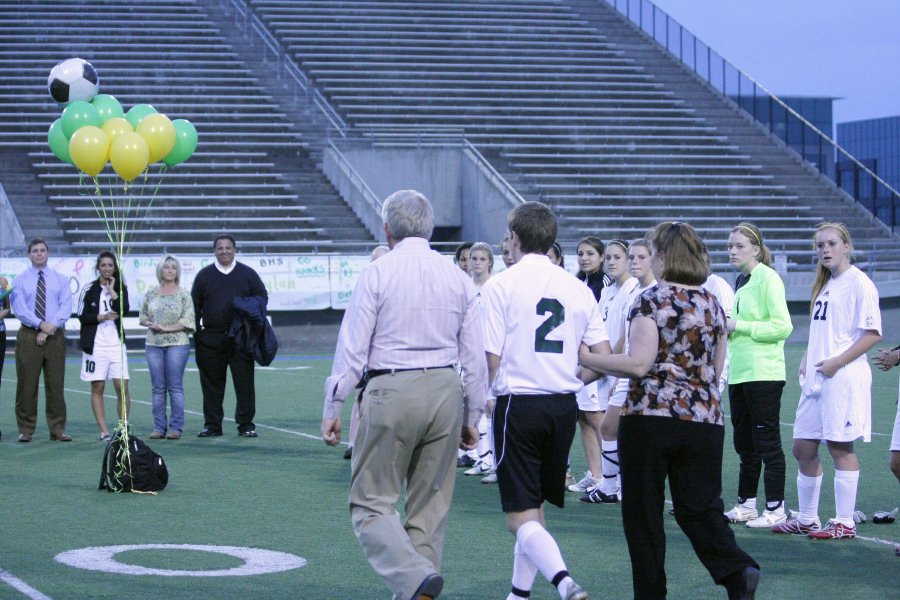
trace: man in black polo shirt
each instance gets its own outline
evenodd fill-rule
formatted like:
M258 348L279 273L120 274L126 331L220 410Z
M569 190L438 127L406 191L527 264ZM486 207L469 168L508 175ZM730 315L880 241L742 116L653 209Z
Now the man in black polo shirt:
M236 396L235 418L240 437L257 437L253 420L255 413L254 359L236 351L234 340L226 335L233 321L233 298L238 297L259 297L265 306L268 299L265 287L257 273L251 268L235 260L236 245L231 235L218 235L213 244L216 261L200 270L193 283L191 294L195 309L196 327L194 336L196 362L200 374L205 424L198 437L222 436L223 406L227 371L230 367Z

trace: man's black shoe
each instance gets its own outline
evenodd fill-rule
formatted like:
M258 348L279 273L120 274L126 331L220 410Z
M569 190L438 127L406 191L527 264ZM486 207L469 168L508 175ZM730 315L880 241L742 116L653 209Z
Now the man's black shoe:
M439 575L435 573L427 576L422 582L410 600L431 600L438 597L442 590L444 582L443 578Z
M199 432L198 431L197 437L205 438L206 437L222 436L222 431L213 430L209 428L205 428Z
M239 436L243 437L254 438L258 437L258 435L256 431L252 429L237 432Z

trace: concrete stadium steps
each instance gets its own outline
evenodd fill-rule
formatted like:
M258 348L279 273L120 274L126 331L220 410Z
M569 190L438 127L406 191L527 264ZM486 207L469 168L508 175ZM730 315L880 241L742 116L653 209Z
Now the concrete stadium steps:
M664 206L672 206L710 232L726 231L745 214L774 229L782 222L786 241L791 229L806 249L811 222L837 214L855 224L864 245L871 239L882 243L891 239L779 146L632 28L604 3L596 0L409 1L395 0L326 1L248 0L252 10L357 133L370 139L374 146L438 144L409 136L421 132L462 133L527 197L539 197L555 206L561 217L563 239L575 239L598 211L643 224L655 218L669 218ZM805 250L790 259L806 267Z
M634 195L655 196L673 194L788 197L784 187L708 121L704 113L672 91L627 50L562 2L507 2L492 4L477 1L443 2L305 2L301 5L269 0L251 0L250 6L355 129L377 144L390 144L415 130L459 128L508 178L551 202L554 195L577 194L589 207L599 199ZM577 222L577 206L559 205L563 223Z
M193 0L150 0L136 4L118 0L75 2L25 0L0 3L0 63L8 77L0 95L0 153L30 161L29 169L17 174L5 164L0 165L0 176L27 235L56 233L64 252L93 250L109 246L90 200L94 184L81 185L76 169L57 160L47 149L47 129L61 111L46 94L46 77L54 63L74 55L91 61L100 74L100 92L115 95L126 111L136 103L149 103L171 118L187 118L196 126L201 144L191 160L160 173L160 165L151 166L144 192L157 191L151 208L128 215L141 249L152 252L154 242L161 248L206 248L212 235L226 230L236 236L244 251L312 251L336 247L332 236L355 243L372 238L317 168L301 125L279 105L267 83L272 74L236 50L201 4ZM43 198L40 218L33 215L35 194ZM105 192L109 179L100 174ZM121 180L108 189L121 188Z
M717 93L712 92L707 84L633 26L604 2L592 0L565 0L578 14L604 35L606 40L621 49L676 98L703 115L709 125L741 154L771 176L770 184L782 186L794 200L785 201L782 206L770 205L771 217L799 225L805 213L820 216L822 220L837 220L846 222L854 238L854 244L858 250L865 248L870 252L881 252L888 256L900 254L897 240L880 224L874 221L870 214L838 192L832 183L811 170L791 151L786 150L782 143L738 111L734 105ZM813 231L806 226L796 228L794 245L807 248Z

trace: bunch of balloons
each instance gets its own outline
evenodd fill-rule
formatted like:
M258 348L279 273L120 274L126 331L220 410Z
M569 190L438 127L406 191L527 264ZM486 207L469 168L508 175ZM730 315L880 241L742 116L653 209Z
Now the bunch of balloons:
M126 182L130 182L147 169L149 165L161 161L168 167L176 165L188 159L196 149L198 141L197 131L190 121L183 119L171 120L148 104L136 104L126 112L115 97L105 94L96 94L92 98L74 100L67 103L60 118L56 119L50 127L48 134L49 147L56 157L65 162L72 164L91 177L97 177L108 161L117 175ZM56 71L75 58L60 63L51 72L49 81L56 80Z

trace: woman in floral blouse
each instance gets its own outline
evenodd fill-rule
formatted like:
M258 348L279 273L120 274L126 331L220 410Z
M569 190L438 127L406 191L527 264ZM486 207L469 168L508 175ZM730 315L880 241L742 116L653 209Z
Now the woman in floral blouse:
M150 290L144 297L139 317L140 324L148 328L146 343L146 355L151 378L154 427L149 437L153 439L180 439L184 424L184 402L183 377L190 350L188 334L193 332L195 325L194 309L190 292L180 286L181 267L179 261L171 255L167 255L157 265L156 270L159 286ZM167 421L166 410L167 406L166 399L167 393L171 404L171 413Z
M725 425L717 382L725 360L727 339L725 315L714 295L700 287L708 275L702 244L694 229L685 223L667 222L658 225L648 236L653 246L652 268L659 284L643 292L631 307L627 354L595 355L582 346L581 364L593 370L631 379L628 396L621 410L619 437L623 524L631 559L635 598L666 598L664 513L665 482L668 478L676 520L715 582L728 590L729 599L753 599L760 575L758 564L737 546L733 533L723 519L724 506L721 497L721 475Z

